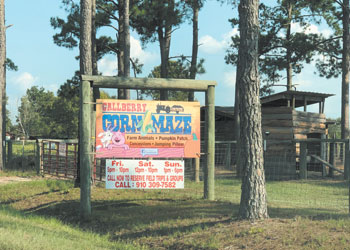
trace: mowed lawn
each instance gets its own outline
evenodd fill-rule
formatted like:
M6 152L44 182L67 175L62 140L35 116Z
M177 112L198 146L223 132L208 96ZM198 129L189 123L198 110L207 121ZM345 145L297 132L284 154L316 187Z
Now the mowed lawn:
M240 196L240 181L236 179L222 179L216 181L216 202L203 200L203 183L195 183L186 179L184 190L106 190L101 183L92 188L92 216L90 221L79 221L79 189L74 187L71 181L44 179L35 179L28 182L20 182L0 185L0 249L350 249L350 220L348 214L348 189L345 181L324 180L267 182L267 187L270 219L254 222L237 220L237 214Z

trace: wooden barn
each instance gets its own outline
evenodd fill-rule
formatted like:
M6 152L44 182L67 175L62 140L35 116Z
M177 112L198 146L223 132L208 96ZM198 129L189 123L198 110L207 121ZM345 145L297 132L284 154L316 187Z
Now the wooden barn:
M296 91L285 91L261 98L262 112L262 124L263 136L267 142L265 156L265 171L267 178L288 179L293 179L297 177L297 168L298 166L297 155L299 155L299 145L291 141L294 139L325 138L328 133L328 124L324 112L325 102L326 98L334 95L330 94ZM234 107L215 106L215 121L216 141L218 142L235 140L233 131L234 129ZM322 146L314 143L308 145L308 150L314 154L321 156ZM202 135L204 134L205 109L202 107L201 111ZM318 105L318 112L308 112L309 105ZM314 170L311 168L317 168L318 164L310 162L308 165L309 170ZM232 147L232 162L234 162L234 150ZM206 139L202 137L203 142Z
M324 112L325 100L333 94L327 94L310 92L294 91L285 91L261 98L262 112L262 123L263 135L267 142L265 161L265 172L267 177L288 178L295 178L297 175L297 155L299 155L299 145L290 140L294 139L325 138L328 133L328 127L326 118ZM315 144L308 144L308 150L314 154L321 156L322 152L321 145ZM308 106L314 104L318 105L318 112L308 112ZM317 168L317 164L309 163L309 168Z
M234 140L234 132L233 134L234 126L234 107L232 106L215 106L215 140L218 141L230 141ZM206 134L204 132L205 122L205 109L203 106L201 109L201 136L203 140L206 139L202 136Z

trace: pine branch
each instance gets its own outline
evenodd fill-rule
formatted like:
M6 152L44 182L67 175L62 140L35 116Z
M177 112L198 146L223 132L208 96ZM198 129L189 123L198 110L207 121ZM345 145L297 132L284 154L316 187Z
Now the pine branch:
M115 31L119 32L118 28L115 27L115 26L108 24L106 25L104 25L104 26L113 28Z
M111 12L107 9L101 5L97 5L97 7L99 7L101 9L111 17L111 19L113 19L119 22L119 18L116 16Z

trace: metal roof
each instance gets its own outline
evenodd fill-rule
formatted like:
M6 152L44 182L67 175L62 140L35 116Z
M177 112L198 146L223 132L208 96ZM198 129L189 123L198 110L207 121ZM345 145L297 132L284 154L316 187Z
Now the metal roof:
M295 100L295 107L300 107L304 106L305 100L307 101L307 105L309 105L317 103L322 102L327 98L334 95L335 94L329 94L312 92L298 91L288 90L290 91L287 91L281 92L260 98L262 107L272 107L287 106L288 101L291 101L294 96Z

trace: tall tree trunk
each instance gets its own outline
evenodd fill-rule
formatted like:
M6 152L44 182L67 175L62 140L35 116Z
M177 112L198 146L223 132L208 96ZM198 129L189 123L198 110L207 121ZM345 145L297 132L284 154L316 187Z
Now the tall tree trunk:
M238 73L236 76L235 99L234 110L233 132L234 134L234 140L236 141L235 148L235 155L236 163L235 161L236 166L237 176L242 177L242 173L243 171L242 167L238 162L240 158L240 146L239 148L240 142L240 117L239 112L240 114L239 103L239 99L240 101L239 94L238 84L239 79L238 78ZM237 70L239 67L237 63L237 65Z
M92 2L91 13L92 11L91 17L92 15L91 28L91 45L92 53L91 51L92 63L92 74L94 75L98 75L97 54L96 34L96 0L91 0Z
M92 75L92 40L91 36L92 32L92 0L81 0L81 26L80 35L81 33L80 42L80 72L81 74L85 74Z
M268 217L267 211L265 182L262 137L261 118L261 111L259 95L259 87L260 89L258 70L258 48L259 26L258 12L259 0L241 0L239 7L239 22L240 38L238 72L238 84L240 99L240 139L241 155L239 163L244 171L242 183L242 190L239 214L241 218L254 220Z
M123 39L124 61L124 77L130 77L130 36L129 17L129 0L123 0L124 4L123 3L124 15L124 26ZM130 90L127 90L126 93L126 99L130 99Z
M119 2L119 20L118 25L119 23L118 40L118 51L119 49L118 58L118 76L129 77L130 75L130 40L129 17L129 0L123 0ZM130 90L126 89L118 89L118 99L130 99Z
M198 48L198 23L199 9L199 5L198 0L195 0L192 6L193 15L192 19L193 27L193 34L192 53L190 71L190 79L194 79L196 78L197 68ZM188 101L194 101L194 91L190 91L188 95Z
M197 69L198 47L198 27L199 5L199 0L194 0L191 6L193 14L192 19L192 29L193 33L192 50L191 62L190 71L190 79L195 79L196 77ZM188 161L188 164L189 168L194 169L194 180L197 182L201 181L200 180L200 158L195 158L190 161ZM194 101L194 91L189 91L188 94L188 101Z
M92 74L94 75L98 75L97 55L96 34L96 0L92 0L92 5L91 9L92 9L91 38L91 46L92 52L91 50L92 64ZM91 105L91 138L95 138L96 134L96 105ZM100 92L98 88L93 88L92 90L93 102L97 102L95 101L100 98ZM93 152L94 152L96 140L92 140L92 147L91 162L95 162L94 156Z
M125 70L124 61L124 38L123 40L124 34L124 28L125 30L124 23L125 25L124 18L125 18L124 11L124 1L119 1L119 7L118 11L119 15L118 25L119 27L117 37L118 51L117 55L118 65L118 76L123 78ZM126 99L126 96L125 89L118 89L118 99Z
M349 0L343 0L343 41L342 64L342 91L341 104L342 102L341 109L341 135L342 139L348 139L350 134L349 129L349 87L350 53L350 36L349 27L350 17Z
M1 103L0 110L0 122L1 126L0 139L0 160L1 158L0 167L0 171L4 170L5 162L3 156L4 156L3 147L3 142L5 138L4 135L6 132L6 101L5 97L6 81L6 64L5 66L6 58L6 38L5 15L5 4L4 0L0 0L0 92L1 90L0 97L0 105ZM4 125L5 122L5 127Z
M166 27L164 32L160 27L158 30L158 37L160 46L161 64L161 78L168 78L168 64L170 48L171 34L171 25L170 27ZM166 90L161 90L160 93L160 100L168 100L168 91Z
M288 19L286 35L286 40L288 44L287 43L286 61L287 65L286 69L287 77L287 90L291 90L292 88L292 71L291 56L291 52L290 43L289 45L291 38L291 31L292 13L292 9L293 7L291 2L289 0L288 3L287 9L288 13Z
M82 218L88 218L91 213L91 181L90 177L91 173L91 160L86 159L91 158L84 155L91 152L90 143L89 143L91 132L88 128L85 132L81 125L83 116L80 108L79 131L79 167L82 166L84 167L80 169L80 204L81 214ZM91 39L92 31L92 0L81 0L80 5L81 3L80 38L80 73L83 74L92 75L92 37ZM80 91L80 107L85 109L84 103L82 102L83 98L83 93L84 92ZM82 85L85 83L83 81Z
M171 36L172 30L172 23L171 25L172 20L170 16L165 20L165 24L163 28L161 27L158 28L158 37L160 46L161 64L161 78L168 78L168 63L170 51ZM160 93L160 100L168 100L168 91L166 90L161 90ZM169 0L165 2L169 3L168 4L168 8L169 10L173 10L175 8L175 4L174 0Z

